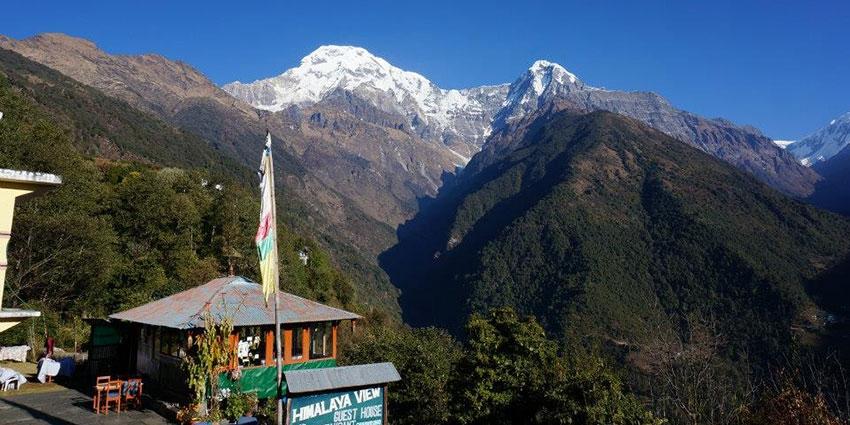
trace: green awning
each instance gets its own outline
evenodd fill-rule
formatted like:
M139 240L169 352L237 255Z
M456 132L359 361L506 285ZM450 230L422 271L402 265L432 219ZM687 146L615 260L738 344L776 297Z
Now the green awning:
M277 374L275 365L274 366L260 367L245 368L241 370L241 378L237 381L230 380L229 373L223 373L219 375L219 388L246 393L255 393L260 399L275 397L277 394L276 390ZM288 364L283 366L283 371L327 368L336 367L336 359L321 359L300 363ZM284 381L281 393L286 395L287 389L286 384Z

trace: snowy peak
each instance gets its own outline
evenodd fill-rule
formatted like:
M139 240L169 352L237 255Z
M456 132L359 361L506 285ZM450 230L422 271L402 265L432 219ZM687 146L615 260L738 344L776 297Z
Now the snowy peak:
M421 101L438 88L421 75L396 68L384 60L359 47L329 45L320 47L302 59L299 66L288 70L279 76L246 84L238 82L227 84L223 88L235 96L242 98L258 108L273 111L279 111L291 105L305 105L319 102L327 95L337 89L353 91L366 91L387 93L400 103L409 96Z
M547 101L561 95L585 89L584 84L572 73L559 64L543 60L537 60L518 79L513 82L498 114L494 123L494 127L505 125L526 115L535 110Z
M577 77L558 64L544 60L538 60L518 79L512 84L508 97L504 104L506 106L513 102L517 102L526 103L537 99L545 95L547 92L554 93L564 89L565 87L578 86L580 83Z
M559 64L543 60L536 61L511 85L486 86L459 90L444 90L418 73L403 70L359 47L328 45L320 47L302 59L299 65L277 76L249 83L233 82L222 87L225 91L259 109L279 111L291 106L310 106L320 102L336 90L344 90L355 94L387 112L399 114L408 120L410 129L426 139L435 139L453 148L465 158L479 150L492 130L507 121L498 117L515 119L532 111L545 101L566 92L584 89L577 77Z
M534 91L540 96L543 92L550 84L575 84L578 80L576 76L565 69L561 65L544 60L538 60L527 70L532 77Z
M833 120L827 126L791 145L787 149L805 165L810 166L816 163L829 159L850 144L850 111Z
M330 92L338 88L354 91L360 88L384 92L393 95L398 102L404 101L407 95L421 101L438 88L424 77L416 73L402 70L362 48L349 46L322 46L303 59L300 66L287 72L290 78L294 78L305 85L307 90L302 97L295 96L289 103L317 102Z
M293 105L306 106L317 104L337 90L344 90L355 94L384 111L400 115L407 119L410 129L426 139L434 139L450 146L460 144L466 146L455 146L464 158L476 152L484 141L492 116L501 105L508 86L488 86L459 90L443 90L418 73L403 70L359 47L329 45L320 47L302 59L299 66L288 70L278 76L249 83L233 82L222 87L225 91L259 109L279 111Z
M791 140L773 140L774 144L778 146L779 148L783 149L787 149L789 145L790 145L796 142L797 141Z

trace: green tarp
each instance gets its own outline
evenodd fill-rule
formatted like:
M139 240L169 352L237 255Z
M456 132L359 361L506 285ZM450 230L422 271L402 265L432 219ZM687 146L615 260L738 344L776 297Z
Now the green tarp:
M268 398L276 396L276 387L277 375L275 366L267 367L256 367L241 369L241 378L237 381L231 380L228 373L223 373L219 375L219 388L233 391L250 392L256 393L259 398ZM282 370L291 370L312 369L336 367L336 359L322 359L299 363L284 365ZM282 394L286 394L287 387L284 381L282 389Z
M121 342L121 338L117 329L113 326L101 324L92 325L91 334L91 344L94 346L101 346L116 345Z

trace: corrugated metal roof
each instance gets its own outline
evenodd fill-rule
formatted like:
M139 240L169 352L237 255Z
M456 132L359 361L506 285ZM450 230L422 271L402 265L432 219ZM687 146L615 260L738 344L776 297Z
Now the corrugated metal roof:
M213 280L205 284L132 309L110 315L112 319L180 329L200 328L204 326L203 319L205 311L209 311L215 319L230 317L233 321L234 326L253 326L274 324L274 301L271 297L267 307L264 300L261 285L245 278L232 276ZM279 316L281 323L287 324L359 319L359 315L343 310L324 305L289 293L279 292Z
M284 371L288 391L292 393L308 393L348 388L363 387L399 381L402 379L393 363L381 363L328 368Z
M0 311L0 319L16 318L20 318L37 317L41 316L41 312L33 310L28 310L13 308L2 308Z

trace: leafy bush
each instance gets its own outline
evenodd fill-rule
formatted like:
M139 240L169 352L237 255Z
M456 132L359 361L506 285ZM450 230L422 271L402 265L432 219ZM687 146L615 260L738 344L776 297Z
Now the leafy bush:
M235 422L241 417L249 415L254 413L258 406L258 399L255 393L232 392L223 401L222 413L223 417Z
M403 378L401 382L390 384L387 394L392 414L392 423L400 425L410 425L422 423L422 418L428 418L429 423L438 424L450 423L451 417L451 401L455 394L449 383L455 371L455 367L462 354L460 344L444 331L436 328L414 329L399 327L378 326L365 329L364 334L340 350L342 354L341 363L350 364L358 364L390 361L395 365Z
M804 425L842 425L847 423L830 412L823 394L811 394L795 386L787 381L779 390L768 394L751 409L745 412L742 416L741 425L771 425L775 424Z
M259 401L257 410L255 414L258 420L262 424L267 425L271 425L276 423L276 418L277 400L273 398L265 399Z

